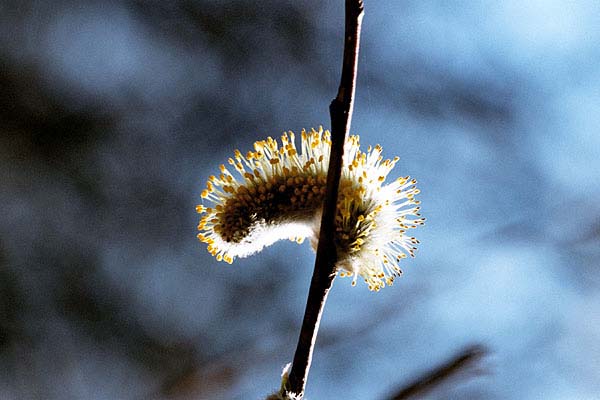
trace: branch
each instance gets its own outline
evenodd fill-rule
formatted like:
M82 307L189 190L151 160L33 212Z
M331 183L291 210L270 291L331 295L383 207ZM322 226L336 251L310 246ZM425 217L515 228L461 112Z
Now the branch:
M303 397L319 325L325 303L335 277L337 257L334 239L338 191L341 174L344 146L351 124L356 81L361 24L364 11L362 0L345 0L345 36L343 62L340 84L337 96L330 104L331 130L331 148L327 179L327 186L320 229L316 259L304 316L303 322L286 389L290 393L296 394L299 398Z
M432 390L437 386L476 363L487 354L487 350L480 345L471 345L456 355L450 360L425 374L407 385L398 391L390 400L405 400L411 398L416 395L422 395Z

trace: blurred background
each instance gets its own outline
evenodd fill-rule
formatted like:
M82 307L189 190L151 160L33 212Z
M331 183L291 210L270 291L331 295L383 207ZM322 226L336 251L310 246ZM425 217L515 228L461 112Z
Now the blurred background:
M238 148L245 152L255 140L293 130L329 125L328 106L338 87L343 41L343 2L275 0L73 1L0 0L0 399L260 399L279 387L281 369L293 357L314 260L310 246L282 242L232 266L216 262L196 239L197 205L207 177ZM394 286L374 295L362 283L352 288L349 280L337 279L325 310L307 390L308 399L391 399L400 389L474 345L486 351L476 366L438 384L418 399L597 399L600 392L600 95L600 3L593 1L420 2L422 1L366 1L353 130L365 145L381 143L386 157L402 157L391 177L410 175L418 179L426 225L414 233L422 241L417 257L404 263L404 275Z

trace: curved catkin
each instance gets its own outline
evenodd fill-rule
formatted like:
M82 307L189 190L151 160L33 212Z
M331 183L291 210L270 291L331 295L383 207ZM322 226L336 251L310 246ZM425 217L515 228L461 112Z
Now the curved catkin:
M207 245L208 250L217 260L232 263L235 258L248 256L281 239L290 239L300 243L307 237L311 238L314 248L317 240L324 197L331 142L329 132L321 129L301 132L301 150L296 149L294 132L284 133L280 144L270 137L254 144L254 150L243 154L237 149L227 163L238 173L235 177L225 165L221 165L219 176L210 176L202 195L212 206L197 205L197 210L201 215L198 238ZM420 192L415 186L416 181L406 176L384 185L385 179L399 159L383 160L381 146L369 147L366 153L359 150L359 136L350 136L346 143L338 199L335 240L338 256L337 266L341 276L354 276L353 285L360 275L372 291L391 284L401 272L399 262L408 255L413 256L418 241L405 233L424 222L419 213L418 201L413 198Z

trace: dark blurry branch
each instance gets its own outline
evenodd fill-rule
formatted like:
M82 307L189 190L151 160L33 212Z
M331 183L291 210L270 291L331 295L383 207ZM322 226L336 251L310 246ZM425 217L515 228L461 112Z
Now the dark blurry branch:
M411 398L418 395L423 395L460 373L465 371L480 361L488 352L482 345L471 345L456 355L450 360L425 374L402 388L393 395L389 400L403 400Z
M335 227L335 219L339 184L341 175L344 144L350 128L351 122L356 81L361 23L364 12L362 0L346 0L345 7L345 35L342 73L338 93L330 105L331 129L331 139L332 143L329 164L326 194L323 209L315 266L312 278L304 317L297 347L292 365L286 390L303 397L321 316L329 291L336 275L335 265L337 260L336 250L334 241Z

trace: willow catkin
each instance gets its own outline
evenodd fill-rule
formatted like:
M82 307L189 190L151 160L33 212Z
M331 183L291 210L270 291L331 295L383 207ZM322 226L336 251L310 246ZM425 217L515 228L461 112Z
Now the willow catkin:
M206 243L208 251L219 261L231 263L237 257L246 257L281 239L290 239L300 243L309 236L315 249L319 232L322 205L324 199L331 141L329 132L321 129L301 132L301 150L296 149L294 132L284 133L280 143L271 137L254 143L254 150L243 154L237 149L227 163L238 173L235 177L225 165L221 165L219 176L210 176L202 196L211 206L197 205L197 211L202 215L198 227L200 241ZM381 146L369 147L365 153L359 149L359 136L350 136L345 145L337 208L335 241L338 258L337 266L341 276L353 276L353 286L360 275L372 291L393 283L395 277L401 274L400 261L408 255L413 256L418 240L406 234L408 230L416 227L424 222L419 213L418 201L414 198L420 191L415 187L416 181L407 176L385 184L386 178L398 160L383 159Z

